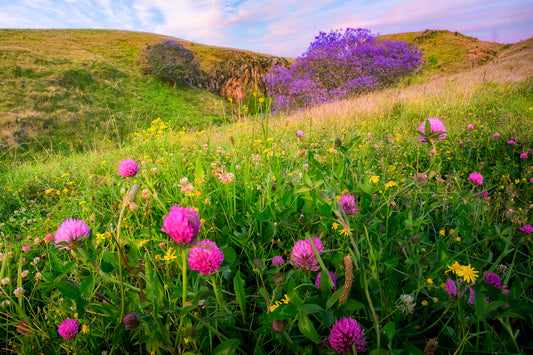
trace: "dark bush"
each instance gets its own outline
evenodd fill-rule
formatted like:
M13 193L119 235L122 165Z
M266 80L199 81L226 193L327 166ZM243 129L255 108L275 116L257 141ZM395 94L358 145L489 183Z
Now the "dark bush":
M288 68L277 66L273 67L264 79L270 96L274 99L273 110L287 110L305 107L336 100L356 94L384 87L395 83L402 77L417 69L421 63L422 54L417 47L402 41L386 41L377 43L376 38L369 30L348 28L344 30L336 30L329 33L321 32L311 44L307 51L303 54Z
M180 83L185 84L196 85L200 74L199 64L194 58L193 52L187 49L183 45L171 40L166 40L164 42L147 47L145 51L147 69L146 72L172 84Z

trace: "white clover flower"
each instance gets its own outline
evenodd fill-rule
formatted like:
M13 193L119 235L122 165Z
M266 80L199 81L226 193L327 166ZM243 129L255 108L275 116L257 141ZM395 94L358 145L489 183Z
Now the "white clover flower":
M399 299L399 303L397 307L398 308L400 309L402 313L406 314L411 313L413 313L415 304L417 303L413 303L415 299L410 295L405 294L401 295Z

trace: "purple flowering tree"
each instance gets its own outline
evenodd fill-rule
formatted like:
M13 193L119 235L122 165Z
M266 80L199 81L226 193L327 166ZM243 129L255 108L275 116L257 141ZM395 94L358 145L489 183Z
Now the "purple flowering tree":
M306 52L299 57L289 68L274 66L264 79L266 83L269 94L273 99L273 110L286 110L311 106L330 101L334 101L352 95L366 92L395 83L402 77L417 69L422 62L422 54L417 47L404 41L391 41L377 42L376 36L366 29L347 28L346 30L337 30L327 33L321 32L310 45Z
M145 49L146 65L146 72L163 80L174 84L179 83L184 83L192 85L196 85L200 73L199 64L194 58L193 52L187 49L183 45L171 40L166 40L161 43L149 46Z

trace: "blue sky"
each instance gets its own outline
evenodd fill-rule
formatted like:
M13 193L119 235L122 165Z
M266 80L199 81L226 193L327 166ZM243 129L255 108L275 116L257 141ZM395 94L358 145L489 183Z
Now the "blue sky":
M380 34L419 31L427 29L446 29L481 39L503 43L512 43L533 37L533 0L521 0L494 1L486 0L400 0L352 1L330 0L266 0L262 1L242 0L236 1L220 0L0 0L0 28L94 28L127 30L157 33L206 44L245 49L284 56L297 56L303 53L319 31L350 27L361 27L370 29L373 33Z

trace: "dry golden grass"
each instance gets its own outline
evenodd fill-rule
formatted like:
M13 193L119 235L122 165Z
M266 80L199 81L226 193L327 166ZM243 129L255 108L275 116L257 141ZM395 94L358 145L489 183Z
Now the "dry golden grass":
M423 84L414 84L401 88L390 88L379 92L371 93L354 98L326 104L296 113L287 118L278 118L282 121L290 120L296 122L305 122L312 116L314 126L328 126L335 125L344 126L355 123L360 119L372 114L379 115L390 112L399 104L406 105L424 100L429 101L438 98L442 98L448 101L465 100L480 85L490 82L503 83L515 83L530 80L533 76L533 55L528 54L533 50L531 46L521 51L521 55L504 56L496 63L491 63L456 74L434 76L429 78Z

